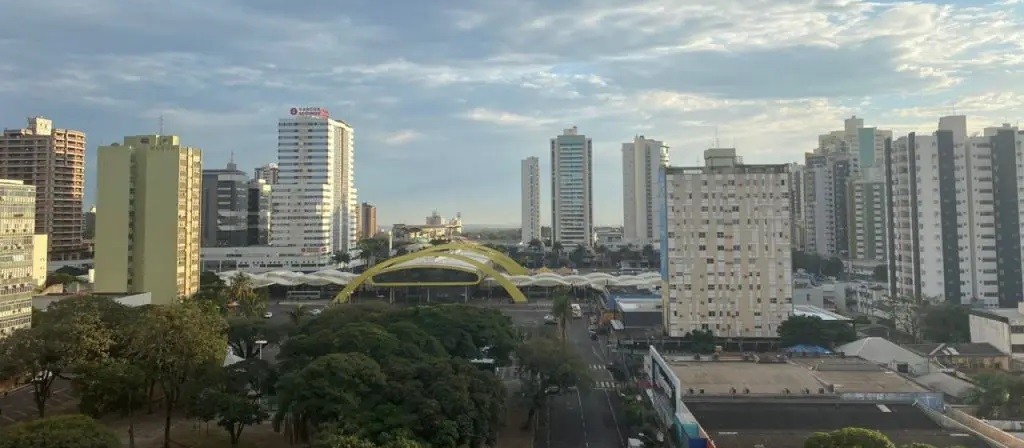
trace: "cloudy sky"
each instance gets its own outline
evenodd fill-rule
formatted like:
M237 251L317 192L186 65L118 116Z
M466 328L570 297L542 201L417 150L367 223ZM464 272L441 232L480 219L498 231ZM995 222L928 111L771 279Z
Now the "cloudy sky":
M0 28L0 127L20 127L27 115L46 115L59 126L85 130L90 140L88 202L93 200L96 147L127 135L156 132L161 114L166 132L180 134L186 143L203 148L205 167L223 167L232 152L245 170L276 159L276 121L293 106L324 106L356 128L357 184L361 200L378 204L381 223L418 222L435 208L446 216L460 210L468 223L513 224L519 221L519 159L539 155L543 172L548 170L547 140L573 124L595 141L595 218L600 225L622 223L621 143L640 133L669 143L673 165L695 165L717 130L722 145L735 145L748 162L794 162L815 144L817 134L841 127L843 118L855 114L872 124L899 132L934 130L939 114L967 113L972 129L1024 119L1024 0L875 1L843 0L660 0L639 2L615 0L420 1L146 0L4 0L4 26Z

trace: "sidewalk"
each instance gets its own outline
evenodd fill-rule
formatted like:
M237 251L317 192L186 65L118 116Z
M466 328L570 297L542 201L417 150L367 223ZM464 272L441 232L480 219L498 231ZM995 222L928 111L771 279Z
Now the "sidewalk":
M523 425L529 413L529 411L524 400L519 397L519 388L518 384L508 386L508 403L504 427L499 431L495 448L531 448L534 444L534 436L537 423L537 416L535 415L534 420L530 426L524 430Z

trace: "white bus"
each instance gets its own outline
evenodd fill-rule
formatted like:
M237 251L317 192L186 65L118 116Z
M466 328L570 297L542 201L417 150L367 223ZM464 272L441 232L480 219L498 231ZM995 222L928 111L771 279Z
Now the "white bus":
M571 310L573 318L582 318L583 315L581 306L578 304L573 303L575 304L571 304Z

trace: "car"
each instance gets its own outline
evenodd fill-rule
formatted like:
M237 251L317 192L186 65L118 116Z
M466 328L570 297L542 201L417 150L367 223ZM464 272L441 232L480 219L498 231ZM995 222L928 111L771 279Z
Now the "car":
M310 311L310 315L315 316L316 316L320 315L323 311L323 309L321 308L315 308Z
M545 394L550 395L558 394L560 392L560 388L557 386L551 385L553 386L548 386L544 391Z
M268 311L264 313L263 316L265 319L269 319L273 317L273 313L269 311Z

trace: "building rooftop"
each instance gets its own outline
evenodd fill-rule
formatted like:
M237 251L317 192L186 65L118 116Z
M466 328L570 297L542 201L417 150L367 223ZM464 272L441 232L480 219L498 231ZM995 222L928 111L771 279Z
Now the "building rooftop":
M925 388L893 372L868 361L853 358L817 357L794 357L784 363L762 363L738 360L716 361L682 361L665 357L682 385L684 394L701 395L732 395L735 388L736 394L767 395L787 395L786 389L793 395L816 395L829 394L830 385L836 393L862 393L927 392Z
M825 321L832 321L851 322L854 320L848 317L811 305L794 305L793 315L798 316L818 317Z
M971 309L969 314L998 320L1008 324L1015 325L1024 324L1024 313L1022 313L1020 308L996 308L992 309ZM1024 307L1024 302L1022 302L1020 307Z
M695 395L699 395L702 388L707 395L730 395L734 387L740 394L747 388L753 394L783 395L787 388L793 393L800 393L806 388L816 393L823 385L814 378L808 368L794 364L765 364L737 361L691 361L689 362L670 362L670 366L680 381L684 394L689 394L688 389L692 388Z
M923 356L969 356L987 357L1003 356L1007 355L995 347L988 343L955 343L951 344L941 343L927 343L923 344L906 344L902 346L907 349Z
M730 448L762 446L766 448L803 446L803 441L815 433L831 431L851 426L863 427L880 431L885 434L898 446L915 442L940 446L987 447L983 441L968 434L954 432L943 428L934 422L920 409L908 404L840 403L740 400L727 402L699 402L687 403L687 408L691 411L717 448Z

